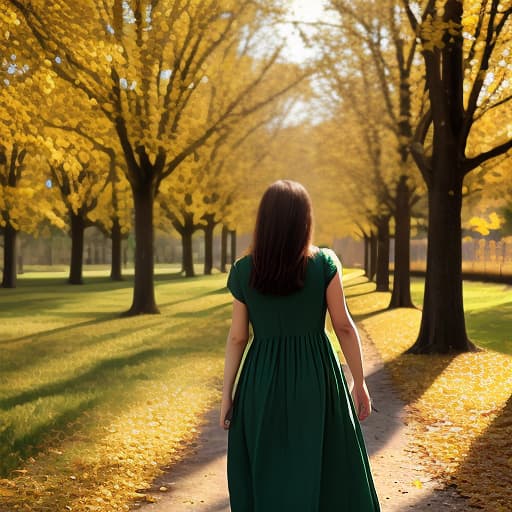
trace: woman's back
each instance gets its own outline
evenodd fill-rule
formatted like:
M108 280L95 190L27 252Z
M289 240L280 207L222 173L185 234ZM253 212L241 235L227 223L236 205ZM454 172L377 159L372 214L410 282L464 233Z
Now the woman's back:
M327 285L337 271L336 263L330 254L323 250L317 250L314 254L308 258L303 288L291 294L282 296L260 293L249 285L252 268L252 256L248 255L236 262L230 275L228 285L234 296L246 304L249 312L249 317L253 327L255 338L260 338L310 334L323 332L325 324L326 308L325 291Z

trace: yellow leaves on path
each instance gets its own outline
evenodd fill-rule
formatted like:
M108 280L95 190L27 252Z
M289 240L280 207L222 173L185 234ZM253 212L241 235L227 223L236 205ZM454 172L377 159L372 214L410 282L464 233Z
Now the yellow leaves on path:
M462 494L468 496L473 505L485 505L485 510L506 510L506 505L512 503L512 451L510 441L512 434L512 357L495 352L487 351L457 355L427 356L403 354L413 343L418 332L421 312L416 310L394 310L378 314L364 321L363 325L379 349L403 398L407 403L408 418L414 431L413 450L422 456L430 471L447 482L454 483Z

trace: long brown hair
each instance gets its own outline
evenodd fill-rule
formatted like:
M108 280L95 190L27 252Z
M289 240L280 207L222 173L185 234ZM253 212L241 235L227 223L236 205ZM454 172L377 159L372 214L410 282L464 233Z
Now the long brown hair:
M253 262L250 285L258 291L265 294L286 295L299 290L303 287L312 234L313 218L311 200L307 191L300 183L288 180L281 180L272 184L265 192L260 203L256 223L251 251Z

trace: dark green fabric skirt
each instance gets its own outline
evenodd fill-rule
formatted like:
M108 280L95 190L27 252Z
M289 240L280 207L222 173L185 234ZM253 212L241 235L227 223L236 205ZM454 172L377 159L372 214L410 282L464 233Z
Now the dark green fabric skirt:
M228 448L228 479L232 512L374 512L380 510L362 434L343 373L324 331L299 336L258 338L253 341L243 366L235 396Z

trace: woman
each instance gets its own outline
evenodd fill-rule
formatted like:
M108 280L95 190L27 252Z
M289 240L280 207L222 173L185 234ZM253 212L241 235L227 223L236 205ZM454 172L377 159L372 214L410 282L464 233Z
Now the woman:
M363 373L361 349L358 334L346 308L341 279L341 266L334 253L311 246L312 211L310 198L303 186L295 182L282 180L271 185L260 202L251 253L237 261L230 271L228 287L234 296L232 322L226 348L223 394L220 423L222 427L229 430L228 459L228 479L232 512L374 512L380 509L358 420L363 420L370 414L371 404ZM326 308L354 379L352 402L342 370L325 333ZM255 334L241 370L234 400L232 398L236 378L249 337L249 322Z

